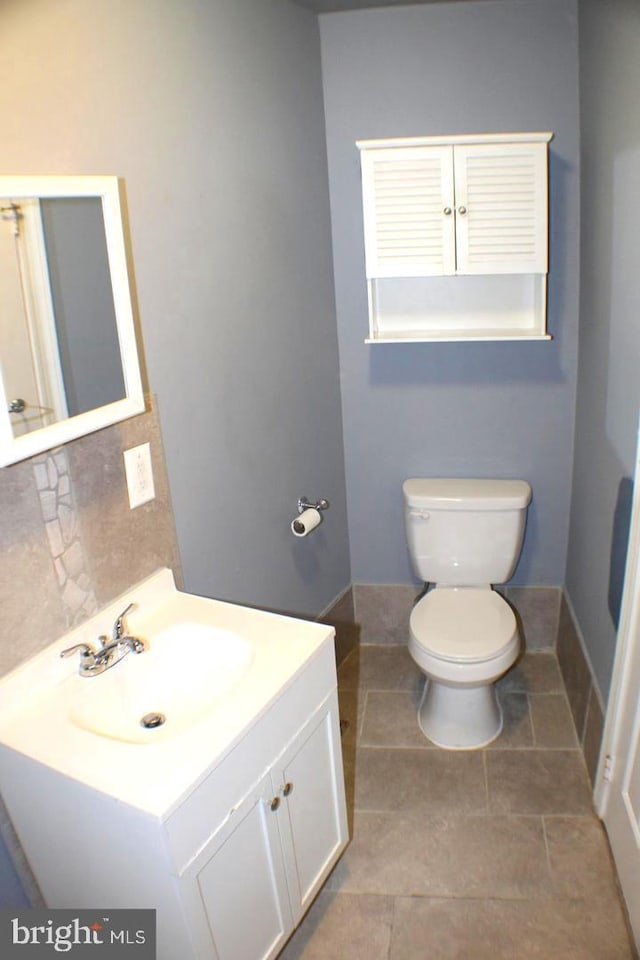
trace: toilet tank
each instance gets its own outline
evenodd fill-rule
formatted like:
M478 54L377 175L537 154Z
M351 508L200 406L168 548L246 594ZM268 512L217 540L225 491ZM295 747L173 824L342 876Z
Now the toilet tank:
M526 519L526 510L531 498L531 487L524 480L423 478L406 480L403 485L405 526L407 541L415 572L420 579L429 583L472 586L505 583L512 575L521 551Z

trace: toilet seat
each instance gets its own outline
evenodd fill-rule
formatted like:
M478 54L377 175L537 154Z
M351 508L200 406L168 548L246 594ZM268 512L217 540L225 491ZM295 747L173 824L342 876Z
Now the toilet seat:
M410 617L410 631L413 642L431 657L444 662L464 664L479 664L499 658L511 648L517 636L517 623L512 609L500 595L491 589L481 588L452 588L442 587L431 590L414 608Z

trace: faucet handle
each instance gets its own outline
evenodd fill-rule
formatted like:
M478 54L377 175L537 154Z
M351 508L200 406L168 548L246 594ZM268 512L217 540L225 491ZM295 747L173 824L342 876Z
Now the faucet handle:
M79 643L65 649L60 652L60 657L63 658L70 656L77 651L80 651L81 657L92 657L95 655L95 651L92 646L86 643Z
M125 627L124 626L124 618L130 611L136 607L136 603L132 602L124 609L116 619L114 623L112 635L112 640L119 640L124 634Z

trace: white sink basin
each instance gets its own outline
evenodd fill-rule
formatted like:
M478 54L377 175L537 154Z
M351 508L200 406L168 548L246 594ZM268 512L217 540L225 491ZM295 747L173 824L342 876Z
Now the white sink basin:
M186 620L145 638L145 652L138 655L131 653L98 677L83 678L70 709L71 721L87 731L108 738L132 743L151 744L182 732L214 710L220 701L241 679L250 667L253 657L252 645L237 633Z

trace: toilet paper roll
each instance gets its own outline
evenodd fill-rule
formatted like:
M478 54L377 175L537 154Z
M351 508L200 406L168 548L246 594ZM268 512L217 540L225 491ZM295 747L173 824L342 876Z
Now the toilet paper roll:
M306 536L322 523L322 515L316 508L308 508L292 521L291 525L291 529L295 536L302 537Z

